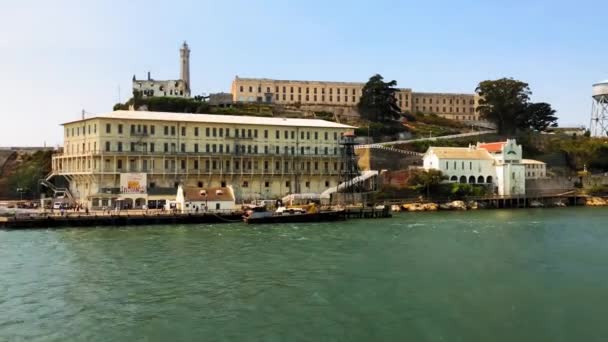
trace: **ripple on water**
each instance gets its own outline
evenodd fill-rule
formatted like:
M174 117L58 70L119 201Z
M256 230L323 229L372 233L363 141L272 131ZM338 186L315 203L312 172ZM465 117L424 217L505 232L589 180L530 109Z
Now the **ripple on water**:
M455 336L464 341L481 340L505 341L524 340L599 340L608 335L608 328L599 320L589 319L607 314L600 304L608 278L608 249L607 210L568 209L556 211L534 211L534 221L528 211L459 213L403 214L387 220L356 220L334 223L246 226L239 224L111 229L106 228L0 232L0 313L9 319L0 319L0 340L65 341L201 340L303 340L446 340Z

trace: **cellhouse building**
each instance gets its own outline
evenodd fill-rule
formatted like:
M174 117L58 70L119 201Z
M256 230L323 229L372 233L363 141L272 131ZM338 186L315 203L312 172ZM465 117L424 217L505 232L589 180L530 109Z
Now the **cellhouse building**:
M93 208L114 206L118 200L133 208L146 206L153 208L159 203L174 199L177 186L206 188L232 186L238 200L261 198L278 198L290 193L310 192L319 193L338 184L343 164L339 142L342 135L352 131L355 127L317 119L302 119L132 111L116 111L62 124L64 128L64 147L62 153L55 155L52 161L52 173L47 179L62 176L68 180L70 196L77 202Z

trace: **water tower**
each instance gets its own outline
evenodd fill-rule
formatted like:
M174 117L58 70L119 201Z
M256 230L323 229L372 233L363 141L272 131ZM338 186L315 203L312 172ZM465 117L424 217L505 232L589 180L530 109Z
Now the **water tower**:
M594 84L592 89L593 95L592 112L591 116L590 129L591 136L601 136L606 137L608 134L608 80Z

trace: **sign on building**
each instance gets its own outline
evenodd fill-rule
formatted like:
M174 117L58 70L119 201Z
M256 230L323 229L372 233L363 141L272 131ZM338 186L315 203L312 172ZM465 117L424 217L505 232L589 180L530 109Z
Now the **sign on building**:
M120 173L120 192L126 194L142 193L146 193L147 185L147 173Z

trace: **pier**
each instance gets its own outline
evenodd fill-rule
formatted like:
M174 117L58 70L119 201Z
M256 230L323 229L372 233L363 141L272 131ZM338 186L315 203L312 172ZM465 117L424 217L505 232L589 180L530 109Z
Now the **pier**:
M21 214L10 217L0 217L0 229L35 229L81 227L116 226L128 226L159 225L180 224L207 224L236 223L243 222L243 212L239 211L211 213L167 213L163 212L149 213L139 210L123 211L119 213L92 213L88 214L80 213L67 213L63 216L43 213ZM390 206L385 206L381 209L375 207L357 208L350 207L338 212L342 219L368 219L387 218L391 217Z

